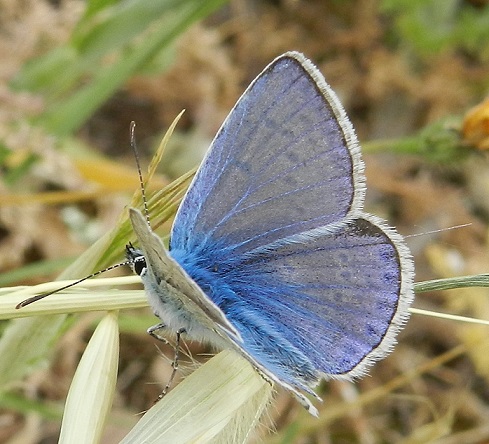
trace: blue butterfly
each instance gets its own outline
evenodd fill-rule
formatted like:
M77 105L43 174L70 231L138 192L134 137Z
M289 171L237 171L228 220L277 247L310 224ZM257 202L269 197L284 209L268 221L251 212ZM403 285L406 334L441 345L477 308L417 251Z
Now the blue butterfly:
M402 237L381 219L363 211L365 188L364 166L354 130L340 102L316 67L300 53L288 52L274 60L249 86L230 113L215 138L179 208L173 223L169 252L138 210L130 208L130 217L141 250L128 246L127 256L134 269L141 277L152 309L161 322L149 330L165 328L173 332L184 332L193 340L209 342L218 348L229 348L241 353L264 377L291 391L310 413L317 415L317 410L303 393L318 397L312 390L322 378L354 378L364 375L369 367L392 350L397 333L408 319L408 309L413 299L413 262Z

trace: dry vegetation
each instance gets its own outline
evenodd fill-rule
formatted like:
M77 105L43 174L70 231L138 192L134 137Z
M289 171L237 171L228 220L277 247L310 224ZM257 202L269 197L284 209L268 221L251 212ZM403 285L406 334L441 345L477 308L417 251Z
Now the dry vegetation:
M129 121L134 119L142 152L149 153L179 111L186 109L158 179L175 178L195 165L232 105L251 79L275 56L289 49L299 50L315 61L343 102L364 145L368 187L367 209L384 217L405 236L415 258L416 281L486 273L489 269L488 238L489 212L489 162L485 152L460 146L461 156L443 155L443 141L433 140L433 151L417 153L395 152L398 141L441 119L454 118L447 123L458 137L459 119L484 98L489 78L487 43L483 52L454 42L426 51L405 36L397 13L382 13L378 1L281 1L259 2L236 0L187 30L177 40L167 60L168 70L135 75L74 133L74 138L132 170L128 133ZM0 150L6 147L10 154L0 159L4 178L32 152L39 160L17 181L0 180L0 270L6 276L29 263L78 255L112 225L129 198L127 191L136 189L136 174L121 174L121 180L107 179L114 165L99 173L82 168L85 162L62 148L58 138L30 122L45 109L43 95L11 88L8 84L27 61L67 41L84 9L83 1L1 1L0 9ZM263 441L309 443L439 442L444 444L489 442L489 327L413 315L394 353L373 368L370 376L354 384L327 381L319 388L324 401L318 421L308 418L288 395L280 393L269 414L279 435L263 436ZM165 382L171 369L144 331L152 319L146 310L140 328L122 327L120 373L111 421L104 436L103 443L117 442L137 420L136 413L147 408L161 387L153 382ZM93 330L94 314L73 317L65 335L55 346L50 366L31 375L22 387L25 397L61 407L83 347ZM418 294L414 307L489 319L489 291L483 287ZM60 421L31 418L27 423L21 410L3 400L0 412L0 442L56 443ZM60 192L70 203L47 204L40 202L14 200L47 192ZM476 8L488 17L486 2L456 2L459 8ZM37 274L14 284L31 284L48 280L55 275ZM483 116L473 145L487 137ZM378 153L376 140L393 140ZM208 351L200 345L192 346L193 355ZM470 225L448 231L461 223ZM76 192L90 193L79 199Z

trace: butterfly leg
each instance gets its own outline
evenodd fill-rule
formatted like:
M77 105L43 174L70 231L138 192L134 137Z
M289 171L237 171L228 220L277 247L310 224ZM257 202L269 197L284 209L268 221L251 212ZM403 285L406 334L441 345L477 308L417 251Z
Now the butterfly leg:
M163 323L159 323L157 324L152 326L147 329L147 333L154 338L168 345L170 344L168 340L161 336L156 333L157 331L161 330L166 329L166 325Z
M181 335L187 331L183 327L176 331L176 341L174 349L175 351L174 360L172 364L173 369L168 382L163 390L154 402L156 403L162 399L166 395L170 388L173 382L175 376L178 369L178 364L180 348L180 343ZM148 333L153 336L149 331L154 327L150 327L152 328L148 329ZM158 326L153 326L158 328ZM154 336L158 338L157 336Z

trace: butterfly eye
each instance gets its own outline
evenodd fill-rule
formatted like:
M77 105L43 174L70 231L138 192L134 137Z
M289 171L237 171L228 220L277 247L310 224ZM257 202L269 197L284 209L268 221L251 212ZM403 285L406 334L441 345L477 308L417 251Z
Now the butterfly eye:
M146 261L144 257L145 256L140 256L136 258L133 263L133 270L137 275L141 276L146 269Z

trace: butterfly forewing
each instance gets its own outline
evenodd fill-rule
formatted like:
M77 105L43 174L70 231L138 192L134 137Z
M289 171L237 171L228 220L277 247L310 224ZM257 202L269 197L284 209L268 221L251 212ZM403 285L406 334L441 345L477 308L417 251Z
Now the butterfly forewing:
M259 75L242 96L222 126L214 141L177 213L171 237L171 248L190 250L207 242L212 243L217 241L239 254L292 235L344 220L352 209L361 207L364 194L363 166L354 133L341 105L316 68L300 54L290 53L275 60Z

